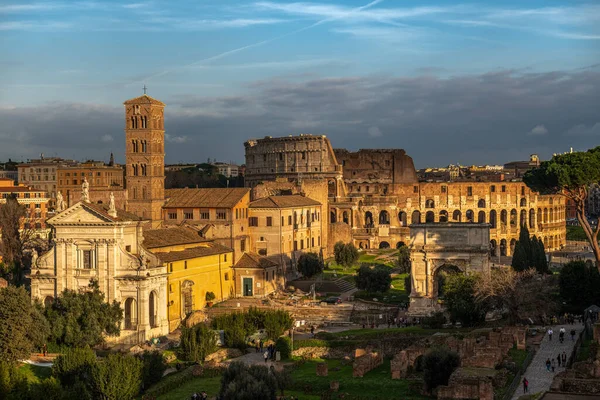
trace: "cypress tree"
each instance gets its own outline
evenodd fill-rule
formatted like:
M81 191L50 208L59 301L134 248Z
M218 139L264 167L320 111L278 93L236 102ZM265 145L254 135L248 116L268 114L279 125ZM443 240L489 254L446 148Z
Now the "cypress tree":
M516 242L514 249L511 266L516 271L522 271L529 268L528 263L528 258L525 249L520 240Z
M511 266L517 271L522 271L536 266L536 248L531 239L529 233L527 226L523 225L521 227L519 239L515 245Z
M536 266L538 273L547 273L549 272L549 268L545 253L545 250L543 242L541 239L538 239L537 244L537 252L536 257L537 261Z

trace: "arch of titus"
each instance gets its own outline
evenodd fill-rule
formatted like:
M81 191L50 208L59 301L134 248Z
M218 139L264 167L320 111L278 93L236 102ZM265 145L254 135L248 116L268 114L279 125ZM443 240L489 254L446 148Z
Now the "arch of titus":
M409 314L413 316L426 316L442 308L438 303L438 291L436 280L438 273L447 268L457 268L462 272L467 274L474 272L486 274L490 272L490 254L489 250L490 224L459 223L427 223L410 225L411 268L412 286L410 298Z

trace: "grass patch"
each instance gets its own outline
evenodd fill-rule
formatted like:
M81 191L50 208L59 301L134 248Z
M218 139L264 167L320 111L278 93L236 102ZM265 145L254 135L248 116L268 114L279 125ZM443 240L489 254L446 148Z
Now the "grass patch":
M28 364L23 364L19 369L20 373L25 377L26 377L29 383L38 383L45 379L50 377L52 369L49 367L42 367L34 365Z
M584 361L590 359L592 339L587 339L582 342L582 343L581 347L580 347L576 357L577 361L577 362Z
M345 365L339 360L320 360L328 363L328 377L322 377L316 376L316 366L319 360L311 360L298 365L292 373L294 389L301 391L310 391L310 394L319 394L327 392L331 381L339 381L340 385L339 392L371 399L392 399L419 400L429 398L419 394L418 389L423 384L419 382L413 383L407 380L391 380L390 361L386 359L383 364L368 373L362 378L352 378L352 364ZM305 398L305 394L300 398Z
M527 357L528 353L526 350L520 350L513 347L513 348L509 350L508 354L510 357L515 363L517 369L518 369L522 368Z
M409 326L411 327L376 329L356 329L332 333L317 333L317 338L327 340L331 340L340 339L348 337L348 340L355 340L374 339L382 337L407 336L413 335L418 336L428 336L439 332L444 333L461 333L470 332L473 328L459 328L437 329L429 329L418 326Z
M586 241L588 240L586 236L582 227L578 225L577 226L567 225L566 228L566 238L567 240L578 241Z

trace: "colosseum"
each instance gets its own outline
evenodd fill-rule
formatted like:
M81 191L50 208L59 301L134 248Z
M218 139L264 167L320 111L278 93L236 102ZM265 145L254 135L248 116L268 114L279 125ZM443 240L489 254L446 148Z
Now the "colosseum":
M301 135L289 137L267 138L246 142L247 184L255 189L272 181L279 183L280 188L300 192L311 182L319 182L322 193L315 193L314 189L306 195L322 202L327 197L329 212L328 243L323 243L330 249L337 240L353 241L356 246L364 249L398 247L409 242L409 225L414 223L445 222L490 223L490 251L493 256L511 256L522 225L527 224L530 234L542 239L548 252L560 249L566 242L565 199L557 195L541 195L532 191L521 181L480 182L476 181L419 182L412 158L403 149L364 149L353 153L343 149L333 149L325 135Z

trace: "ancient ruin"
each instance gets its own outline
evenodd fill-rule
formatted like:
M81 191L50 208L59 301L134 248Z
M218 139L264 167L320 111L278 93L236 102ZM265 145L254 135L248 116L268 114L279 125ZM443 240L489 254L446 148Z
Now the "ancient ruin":
M379 366L383 363L383 356L381 352L375 352L372 348L360 349L360 348L355 350L355 358L353 364L353 377L363 377L366 373Z

